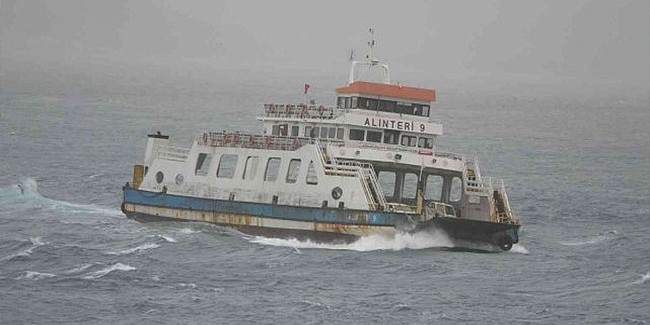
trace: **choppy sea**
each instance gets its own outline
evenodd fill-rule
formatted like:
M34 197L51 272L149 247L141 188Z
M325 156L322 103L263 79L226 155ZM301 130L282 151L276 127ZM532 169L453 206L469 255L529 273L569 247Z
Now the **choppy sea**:
M453 79L422 75L402 76L402 83L435 87L439 94L432 117L443 122L446 135L439 141L444 150L479 156L483 173L505 179L512 207L523 223L521 241L509 252L492 254L449 250L447 239L403 235L392 240L370 237L348 245L329 245L245 236L210 224L166 222L142 224L128 219L120 212L121 186L131 179L132 165L142 160L147 134L158 130L171 135L174 143L188 147L192 138L206 130L258 130L261 126L254 120L264 102L300 102L302 85L308 80L314 100L333 104L335 87L345 83L346 66L336 75L328 71L249 71L120 66L46 68L25 65L2 67L0 90L0 324L205 324L650 324L650 102L648 89L607 81L549 80L514 76L499 79L486 76Z

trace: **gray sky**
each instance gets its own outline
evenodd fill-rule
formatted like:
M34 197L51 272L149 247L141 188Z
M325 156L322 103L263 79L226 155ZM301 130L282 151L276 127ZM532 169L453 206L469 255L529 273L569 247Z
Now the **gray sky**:
M650 0L569 0L565 1L521 0L349 1L315 1L293 0L266 1L86 0L0 0L0 24L1 32L0 65L34 61L53 63L62 62L157 62L163 64L198 62L220 68L276 67L281 68L346 69L350 50L362 55L368 27L375 28L378 42L376 55L389 61L393 68L424 75L517 74L546 77L606 79L647 85L649 77L650 37Z

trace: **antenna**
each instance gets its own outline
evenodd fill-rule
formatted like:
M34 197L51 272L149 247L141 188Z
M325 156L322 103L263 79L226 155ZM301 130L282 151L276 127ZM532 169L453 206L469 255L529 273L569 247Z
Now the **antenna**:
M368 31L369 35L369 40L367 41L368 51L365 60L360 61L354 60L353 56L354 52L352 51L350 56L351 64L349 80L348 84L353 83L356 79L356 69L357 65L366 65L369 69L375 66L379 66L382 71L383 83L390 84L389 70L388 63L379 60L373 57L372 50L376 43L374 36L374 29L369 27Z

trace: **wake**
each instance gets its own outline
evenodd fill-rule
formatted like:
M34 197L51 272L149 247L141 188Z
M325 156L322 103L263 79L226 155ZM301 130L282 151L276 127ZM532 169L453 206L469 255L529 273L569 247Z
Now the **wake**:
M32 209L52 210L67 213L76 214L80 213L87 214L96 214L112 216L123 216L122 212L117 209L112 209L91 204L81 204L51 199L44 196L38 192L38 184L33 178L26 178L19 183L6 187L0 188L0 200L3 204L3 210L8 211L22 211Z
M348 244L326 244L313 242L309 240L305 241L301 241L296 239L283 239L260 237L254 237L249 239L250 242L258 244L273 246L288 247L296 249L317 249L340 250L347 250L364 252L380 250L397 251L409 249L414 250L433 248L450 248L455 247L450 240L443 232L433 234L429 233L416 233L412 234L406 233L399 233L392 237L388 237L377 235L373 235L362 237L356 241Z

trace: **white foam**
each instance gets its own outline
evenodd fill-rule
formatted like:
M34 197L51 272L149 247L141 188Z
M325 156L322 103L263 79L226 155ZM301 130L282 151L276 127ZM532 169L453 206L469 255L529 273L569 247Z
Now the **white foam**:
M85 264L79 265L72 269L64 272L64 274L70 274L79 273L94 265L93 263L87 263Z
M601 234L596 236L590 237L572 241L560 242L561 245L570 246L580 246L600 243L601 242L610 240L615 239L619 232L612 230Z
M647 273L641 276L641 278L636 281L635 281L631 284L635 285L639 285L644 283L650 280L650 272L647 272Z
M41 280L47 278L55 277L57 275L50 273L46 273L31 271L26 271L25 275L18 278L16 279L22 279Z
M149 249L160 247L158 244L152 243L148 243L132 248L123 250L116 252L109 252L106 254L113 255L120 255L131 254L131 253L143 251Z
M136 270L136 268L125 264L119 263L115 264L107 267L101 270L100 270L86 274L87 275L81 278L88 279L95 279L100 278L111 272L116 271L127 271Z
M387 237L379 235L372 235L362 237L356 241L349 244L328 244L316 243L309 241L300 241L296 239L283 239L259 237L250 238L251 242L265 245L289 247L302 249L309 248L340 250L367 251L382 250L387 250L396 251L406 249L423 249L437 247L453 247L452 243L446 235L442 233L433 233L419 232L414 234L404 233L399 233L392 237Z
M168 242L173 243L177 242L177 240L172 237L164 235L159 235L160 237L164 239Z
M510 252L514 253L525 254L529 254L529 252L523 245L519 244L514 244L511 249Z
M12 254L1 259L0 260L1 261L9 260L14 258L17 257L26 257L30 256L34 249L38 248L38 247L46 245L48 243L42 241L41 237L30 237L29 240L32 244L32 246L22 251Z
M177 231L182 234L189 234L198 233L201 231L197 231L187 228L183 228Z

